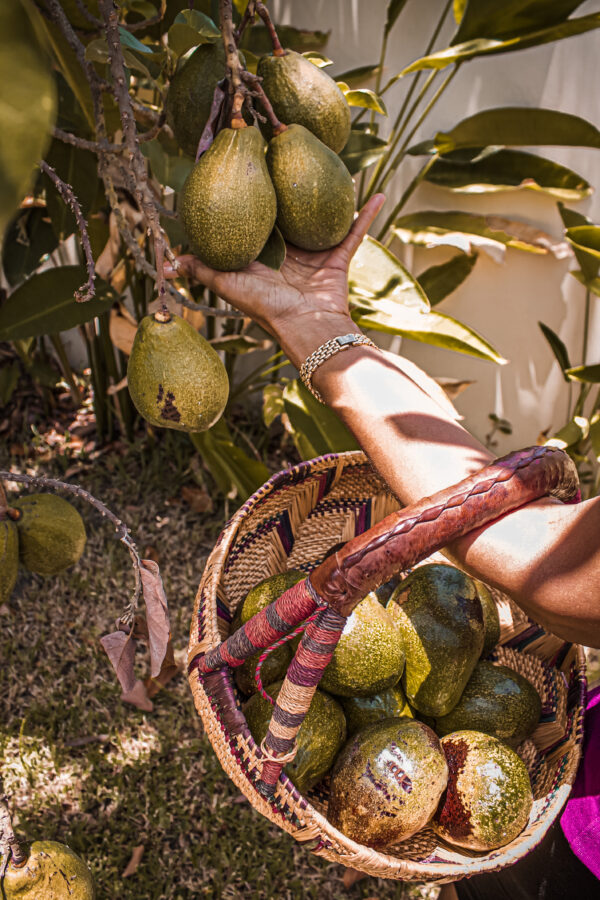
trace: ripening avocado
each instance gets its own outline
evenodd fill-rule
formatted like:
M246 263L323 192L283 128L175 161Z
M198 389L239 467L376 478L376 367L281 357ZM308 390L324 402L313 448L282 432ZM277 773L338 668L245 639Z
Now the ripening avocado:
M346 739L346 725L342 708L338 702L318 689L313 696L309 709L297 734L296 741L297 751L294 760L287 764L284 770L299 791L304 793L317 784L330 769L338 752ZM259 694L254 694L242 709L254 739L259 745L266 735L274 707ZM277 682L266 687L267 693L275 700L283 682Z
M268 577L252 587L247 594L239 608L240 612L238 624L244 624L258 612L280 597L284 592L297 583L306 579L306 573L292 569Z
M225 53L222 40L198 46L173 77L170 83L166 101L167 122L172 129L177 143L185 153L195 159L199 142L210 113L213 96L217 83L225 76Z
M127 372L129 392L138 412L152 425L188 432L199 432L209 428L221 417L228 398L229 384L225 368L219 356L207 341L186 320L165 310L143 318L138 327L129 359Z
M526 766L518 755L504 743L489 735L471 730L461 730L448 735L440 741L447 760L449 772L448 787L432 823L435 833L450 843L476 851L487 851L506 845L520 834L528 821L533 801L531 786Z
M278 681L284 678L292 658L292 651L289 644L283 644L268 654L261 668L261 680L264 685ZM234 678L237 686L241 692L249 696L259 691L255 678L255 673L258 661L264 651L260 651L244 661L242 665L234 669Z
M17 526L10 518L0 519L0 604L6 602L10 597L17 579L19 558L19 540Z
M484 643L481 654L482 659L486 657L490 654L497 644L500 638L500 624L497 605L491 592L487 586L481 581L474 580L478 596L482 607L484 627Z
M382 721L363 729L350 738L338 756L331 775L330 794L327 817L333 825L354 841L381 850L413 835L427 824L435 812L448 780L448 766L438 738L426 724L409 718L395 718Z
M13 504L20 514L17 520L17 527L19 535L19 552L20 560L24 567L30 571L42 575L56 575L76 564L84 551L86 540L86 533L83 520L78 511L66 500L53 494L29 494L16 499Z
M6 900L94 900L96 895L91 872L81 858L66 845L53 841L36 841L31 844L26 862L19 867L10 861L1 880L2 897Z
M536 729L541 713L541 700L537 691L527 679L507 666L495 665L488 661L479 661L476 666L457 704L447 715L436 718L432 726L440 738L452 732L466 729L488 733L515 748Z
M334 152L339 153L347 143L351 126L351 112L344 95L333 79L324 71L295 51L287 50L284 56L266 55L259 60L257 73L263 80L263 87L278 118L286 125L299 124L308 129Z
M409 703L426 716L440 716L448 714L458 702L465 686L480 656L484 639L483 613L473 580L459 569L445 564L430 564L416 568L395 590L386 608L402 634L406 655L406 666L403 678L403 685Z
M267 148L267 163L277 197L277 224L286 240L302 249L314 251L327 249L336 245L345 238L352 225L355 207L354 187L351 175L337 155L302 125L292 124L284 131L272 138Z
M413 713L401 687L399 683L373 696L342 698L341 702L346 719L349 737L368 726L385 719L406 717L413 718Z
M180 214L184 228L193 250L205 264L221 271L242 270L258 257L274 227L277 210L276 195L265 161L265 142L258 128L251 125L235 129L223 129L189 174L180 195Z
M320 684L322 689L335 695L344 697L373 696L398 683L404 669L405 659L403 639L390 615L380 604L374 594L369 594L356 607L348 618L331 660L324 671Z

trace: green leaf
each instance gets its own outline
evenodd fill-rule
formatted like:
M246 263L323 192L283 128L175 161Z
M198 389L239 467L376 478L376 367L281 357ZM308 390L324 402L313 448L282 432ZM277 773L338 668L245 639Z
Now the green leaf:
M198 10L188 9L179 13L176 17L168 32L168 41L169 47L177 56L181 56L193 47L206 43L213 43L221 38L221 33L212 20L206 15Z
M404 69L401 75L425 69L441 69L451 64L457 64L480 56L489 56L531 48L581 34L600 27L600 12L568 21L560 25L534 31L523 35L502 40L486 38L479 38L454 45L417 60Z
M553 446L565 450L576 445L587 437L589 432L589 422L587 418L579 416L574 416L572 420L563 427L551 438L545 442L545 446Z
M300 29L290 26L277 25L277 32L282 46L300 53L311 50L316 51L322 50L328 42L329 32L314 31ZM257 25L246 30L241 41L241 46L244 51L248 49L259 56L272 52L272 43L268 29L262 25Z
M51 269L35 274L14 291L0 309L0 340L15 340L64 331L84 323L108 310L117 297L112 288L100 279L96 279L96 296L88 302L76 302L75 293L87 279L86 267L70 265Z
M99 37L88 44L85 51L85 58L91 62L105 64L109 62L109 54L107 40L103 37ZM124 61L128 69L138 72L150 79L153 77L147 66L131 51L125 47L121 47Z
M359 308L352 311L352 317L361 328L372 329L402 336L414 340L502 364L507 362L482 336L457 320L434 311L425 312L385 300L375 303L362 303Z
M230 498L237 497L243 502L270 477L270 473L263 463L251 458L240 448L234 444L225 421L222 419L208 431L190 434L192 442L201 455L204 462L222 493Z
M458 193L490 193L524 189L539 191L549 194L563 200L576 201L592 193L591 185L581 176L569 169L552 161L527 152L503 149L485 153L470 160L465 158L462 151L437 159L428 171L424 180Z
M556 333L546 325L540 321L538 324L548 343L556 359L563 374L564 379L568 382L569 380L564 370L571 368L571 365L567 349L564 343Z
M356 88L361 86L363 82L377 75L380 69L379 63L357 67L346 71L335 76L336 81L345 83L350 88Z
M194 162L189 156L169 154L158 139L142 143L141 148L144 155L149 159L153 174L160 184L168 186L179 192L182 188L190 172L194 166Z
M384 153L387 147L387 142L373 134L363 130L352 129L348 141L339 155L352 175L366 168L379 159Z
M10 285L14 286L25 278L39 265L42 258L56 249L58 241L51 224L47 217L47 210L40 208L21 209L8 227L6 231L2 248L2 267L6 278Z
M588 435L596 461L600 463L600 412L595 412L590 421L589 433Z
M427 247L442 246L453 246L468 254L476 249L482 249L499 262L503 259L506 247L541 254L551 252L559 259L566 255L565 242L557 242L549 235L527 224L494 216L482 216L460 211L443 211L429 210L403 216L397 220L393 228L395 234L403 242Z
M565 207L563 203L559 202L557 205L565 228L568 228L581 225L593 225L592 221L580 212Z
M284 412L283 389L283 384L268 384L263 389L263 403L262 408L263 420L266 427L269 428L275 420L278 417Z
M585 287L591 291L596 296L600 297L600 278L598 277L587 279L581 270L576 270L569 273L569 274L574 277Z
M237 354L243 354L257 350L263 350L271 345L271 341L258 339L245 334L231 334L211 339L209 342L216 351L224 351Z
M468 0L453 0L453 12L454 18L457 24L459 24L464 14L465 10Z
M423 290L394 254L373 238L367 234L350 263L349 274L349 283L350 301L361 305L364 301L375 302L385 299L397 304L425 312L429 310L429 302Z
M152 54L153 50L138 39L130 32L122 26L119 26L119 31L120 41L123 46L131 49L132 50L146 54Z
M403 9L406 4L407 0L391 0L388 4L384 29L384 35L387 37Z
M600 268L600 226L594 225L580 225L567 228L565 235L572 248L580 265L585 282L594 280L598 275Z
M336 82L344 94L349 106L369 109L380 114L387 116L387 110L383 99L373 91L369 89L351 89L343 82Z
M583 365L570 368L566 370L566 374L570 380L579 382L590 383L600 383L600 364L596 364L592 365Z
M583 0L527 0L504 0L500 3L495 0L462 0L463 13L460 17L460 26L452 40L454 44L480 37L507 37L522 34L564 22L582 4Z
M333 61L326 56L318 52L311 50L302 53L302 56L314 64L316 67L321 68L327 67L333 64Z
M52 141L45 160L54 168L61 179L71 186L80 204L83 213L86 219L94 207L96 199L101 196L104 203L104 194L98 176L98 161L94 153L71 146L56 139ZM47 175L43 173L42 182L45 190L47 213L51 220L53 229L60 240L78 231L75 216L58 192L54 184Z
M0 368L0 408L6 405L10 400L19 380L20 374L20 367L18 361L13 362Z
M274 270L279 270L284 262L286 255L286 245L283 237L277 226L275 225L266 243L256 261Z
M427 296L431 306L435 306L460 286L471 272L478 258L478 254L474 253L470 255L461 253L444 263L429 268L418 276L417 280Z
M592 124L577 116L550 109L519 107L503 107L484 110L464 119L447 133L439 132L432 141L428 152L446 154L462 148L555 145L600 148L600 131ZM424 152L423 144L409 149L414 156Z
M293 436L298 450L305 460L327 453L360 449L352 435L333 411L314 398L298 378L289 382L283 390L284 408L293 430Z
M0 119L2 123L0 134L0 238L23 197L35 179L35 165L43 156L48 143L49 132L55 122L57 101L55 84L45 47L41 46L37 38L37 33L20 3L14 1L0 4Z

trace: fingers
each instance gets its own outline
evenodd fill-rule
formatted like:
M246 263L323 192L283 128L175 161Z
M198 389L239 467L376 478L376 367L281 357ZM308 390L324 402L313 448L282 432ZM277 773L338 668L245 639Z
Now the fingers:
M340 245L337 252L342 254L347 263L350 261L360 245L369 228L381 209L385 202L385 196L382 194L374 194L363 207L356 218L348 235Z

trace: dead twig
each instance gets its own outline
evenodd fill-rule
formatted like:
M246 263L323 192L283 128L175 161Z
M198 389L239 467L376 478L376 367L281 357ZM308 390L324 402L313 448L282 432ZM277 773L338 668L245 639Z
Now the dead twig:
M283 48L280 42L274 25L271 19L268 11L263 2L256 2L256 12L263 21L269 32L273 47L273 56L282 56L286 55L286 51Z
M234 33L234 38L237 45L239 45L244 32L247 26L254 23L256 12L256 0L249 0L241 21L237 29Z
M232 0L219 0L219 13L220 25L222 33L230 84L230 93L232 100L230 123L231 128L243 128L247 127L242 114L242 110L246 95L246 89L242 81L242 66L240 61L234 34L233 25Z

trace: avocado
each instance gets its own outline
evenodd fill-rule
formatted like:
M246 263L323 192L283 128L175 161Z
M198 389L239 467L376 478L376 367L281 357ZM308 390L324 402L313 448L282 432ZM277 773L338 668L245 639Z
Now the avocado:
M484 638L483 613L473 580L459 569L445 564L429 564L417 568L398 586L386 608L402 634L406 655L406 666L403 678L403 686L409 703L426 716L441 716L447 714L458 702L465 686L480 656Z
M252 587L238 608L240 612L238 620L237 612L233 622L237 622L237 626L244 624L258 612L280 597L289 588L306 579L306 573L292 569L268 577Z
M399 683L378 694L367 697L356 697L342 698L341 702L346 719L349 737L365 727L385 719L406 717L413 718L413 714Z
M434 730L440 737L459 730L472 730L487 733L515 748L536 729L541 713L541 700L539 694L528 680L508 667L481 660L476 666L459 701L447 715L435 718Z
M16 866L12 861L8 863L1 882L2 896L6 900L94 900L96 895L91 872L80 857L66 845L53 841L34 841L29 849L29 855L23 866Z
M11 519L0 519L0 605L6 602L10 597L16 582L18 573L19 551L19 540L17 526Z
M228 398L229 384L225 368L219 356L209 343L183 318L161 311L152 316L144 317L138 327L129 359L127 372L129 392L137 411L152 425L188 432L198 432L210 428L222 415Z
M330 796L327 817L333 825L354 841L381 850L413 835L428 823L435 812L448 779L448 766L438 738L428 726L416 720L405 718L385 719L363 729L350 738L338 756L331 775Z
M210 114L213 95L218 82L225 76L226 66L223 42L219 40L213 43L200 44L178 70L172 79L167 93L166 110L167 122L171 128L178 144L185 153L195 159L200 138Z
M207 265L217 270L226 271L243 269L258 257L273 229L277 211L276 195L265 161L265 142L258 128L251 125L235 129L227 128L220 131L212 144L191 171L180 193L179 210L184 229L194 252Z
M31 494L16 499L12 504L20 513L17 525L19 536L19 550L20 560L24 567L30 571L42 575L56 575L76 564L82 555L86 542L86 533L83 521L78 511L66 500L53 494Z
M261 680L263 685L275 682L284 678L292 658L292 652L289 644L283 644L268 654L261 668ZM251 657L245 660L242 665L234 669L234 676L237 687L246 695L251 695L259 691L255 679L255 672L260 656L265 651L260 651Z
M478 597L481 603L483 615L484 629L484 643L481 654L482 659L486 657L493 651L500 638L500 624L497 606L493 596L489 588L482 581L474 580Z
M346 725L342 708L338 702L318 689L313 696L310 706L296 737L297 751L294 760L287 764L284 771L301 793L305 793L318 783L329 770L338 752L346 738ZM254 694L242 709L254 740L260 745L267 733L274 707L259 694ZM278 695L283 682L277 682L266 687L267 693L275 700Z
M263 79L263 87L278 118L285 124L290 125L296 123L306 128L335 153L339 153L347 143L351 127L351 115L349 106L343 93L331 77L297 52L287 50L284 56L267 55L260 59L257 68L257 75Z
M452 844L472 850L487 851L506 845L520 834L527 823L533 802L530 780L525 765L518 755L504 743L489 735L471 730L461 730L445 736L441 742L448 764L449 774L447 791L431 824L438 835Z
M340 243L346 236L352 225L355 207L354 185L350 174L338 156L302 125L292 124L284 131L272 138L267 149L267 163L277 197L277 224L285 239L299 248L314 251L328 249Z
M356 607L348 618L331 660L324 671L319 687L335 695L345 697L370 696L380 693L398 682L404 668L405 658L402 638L391 617L378 601L374 594L369 594Z

